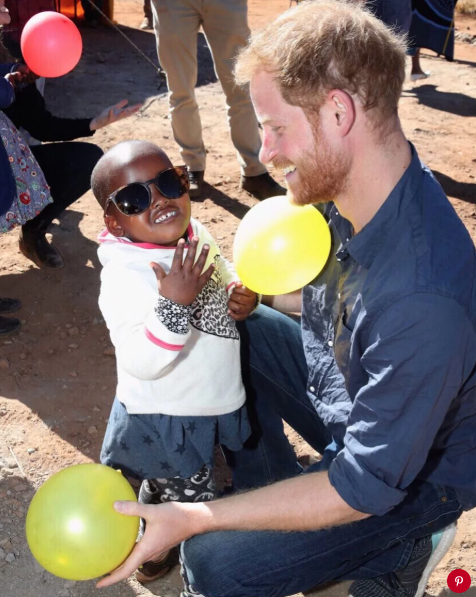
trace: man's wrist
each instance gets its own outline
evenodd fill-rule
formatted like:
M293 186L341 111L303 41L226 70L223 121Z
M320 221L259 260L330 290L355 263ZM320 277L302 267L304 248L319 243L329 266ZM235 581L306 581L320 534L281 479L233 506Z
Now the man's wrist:
M216 530L214 527L214 519L212 510L209 506L214 502L201 502L199 503L182 504L186 509L186 514L188 521L188 527L190 531L190 537L202 534Z

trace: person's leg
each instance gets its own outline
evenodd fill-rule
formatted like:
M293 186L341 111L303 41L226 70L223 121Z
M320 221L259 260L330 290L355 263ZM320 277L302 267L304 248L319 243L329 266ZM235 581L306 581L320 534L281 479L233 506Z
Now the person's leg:
M248 90L237 86L234 81L233 72L234 60L239 50L245 46L250 35L250 31L247 21L247 0L206 0L203 18L203 29L213 56L216 73L225 94L228 111L228 117L232 141L238 153L238 158L243 174L247 176L257 176L267 171L264 165L260 162L258 157L261 146L258 123Z
M407 34L409 31L411 22L412 12L411 0L367 0L367 4L377 17L381 19L384 23L393 29L398 33L403 34Z
M247 394L247 402L253 434L240 452L225 451L228 463L232 469L234 488L241 489L255 487L293 476L300 472L295 453L284 432L283 419L291 426L314 448L321 453L330 442L331 438L308 398L306 390L308 374L303 348L300 324L291 318L263 305L253 315L240 325L243 377Z
M197 79L197 37L201 22L201 18L197 5L202 4L197 0L152 0L152 8L154 16L154 26L157 42L159 61L166 74L169 91L169 100L172 128L175 141L179 146L183 161L191 171L205 171L206 155L202 137L202 128L194 90Z
M58 267L55 263L62 260L58 253L59 261L54 254L58 252L46 242L45 235L48 227L65 209L89 190L91 174L94 167L103 154L102 150L94 144L79 142L68 142L41 145L32 147L31 150L43 172L51 190L53 201L34 218L22 226L21 237L21 249L24 254L40 266Z
M153 18L151 4L151 0L144 0L143 9L144 17L142 22L139 28L143 30L148 30L153 28Z
M208 597L279 597L299 593L331 581L354 580L378 577L405 569L412 559L421 539L446 527L458 519L462 510L453 490L417 482L412 486L403 502L386 515L379 517L374 516L358 522L313 532L218 532L197 536L185 542L181 550L187 580L192 590Z

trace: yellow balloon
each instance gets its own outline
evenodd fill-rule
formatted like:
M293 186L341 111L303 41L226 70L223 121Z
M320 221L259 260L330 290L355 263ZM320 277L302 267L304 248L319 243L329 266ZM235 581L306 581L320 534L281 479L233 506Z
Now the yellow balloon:
M41 566L58 577L69 580L88 580L107 574L120 565L130 553L136 540L139 526L139 518L126 516L115 511L112 504L117 500L137 501L133 489L120 472L99 464L82 464L69 467L55 474L39 488L30 505L26 520L26 536L32 554Z
M320 273L330 254L331 238L328 225L321 213L311 205L301 207L292 204L285 195L265 200L253 207L244 217L237 230L234 242L233 253L234 262L238 275L245 286L258 293L270 295L284 294L301 288L313 280Z

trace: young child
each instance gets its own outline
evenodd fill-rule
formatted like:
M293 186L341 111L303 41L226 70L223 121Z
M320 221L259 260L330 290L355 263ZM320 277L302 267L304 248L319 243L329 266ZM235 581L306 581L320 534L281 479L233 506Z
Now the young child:
M174 167L165 153L151 142L129 141L118 144L99 160L92 174L91 189L104 210L105 231L100 235L99 258L103 266L99 304L116 350L118 385L101 453L102 462L142 481L139 502L154 503L174 500L195 502L214 499L215 487L211 474L215 444L222 444L232 451L239 450L250 433L240 369L239 337L234 320L243 320L257 307L257 296L241 284L232 265L222 258L218 248L205 228L192 218L186 167ZM148 562L135 575L140 582L151 581L165 573L177 560L172 551L159 562Z

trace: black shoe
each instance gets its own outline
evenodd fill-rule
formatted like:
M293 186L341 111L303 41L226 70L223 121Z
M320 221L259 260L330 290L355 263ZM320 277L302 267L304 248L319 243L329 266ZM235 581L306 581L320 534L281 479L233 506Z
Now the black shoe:
M7 314L15 312L21 309L22 304L20 300L16 299L6 298L0 298L0 314Z
M188 172L190 184L189 193L190 198L194 199L201 197L204 178L204 171L189 171Z
M19 247L22 254L27 258L34 262L39 268L53 268L58 269L64 267L64 262L60 253L53 245L49 244L44 236L30 239L26 239L20 234Z
M241 188L246 191L254 197L260 200L266 199L272 197L286 195L287 190L275 181L268 172L267 172L257 176L241 176Z
M432 539L431 535L416 541L407 566L402 570L379 577L354 582L349 589L349 597L421 597L424 592L424 588L419 587L420 581L423 575L432 553Z
M3 317L0 316L0 336L4 336L11 335L18 333L21 327L21 324L19 320L15 318Z

